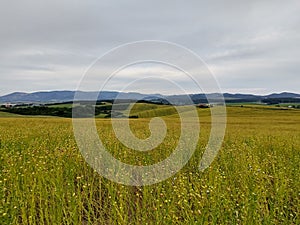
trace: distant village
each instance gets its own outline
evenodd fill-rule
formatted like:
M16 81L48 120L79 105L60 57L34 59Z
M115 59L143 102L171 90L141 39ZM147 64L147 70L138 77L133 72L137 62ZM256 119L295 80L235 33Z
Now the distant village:
M3 103L5 104L1 104L0 106L1 108L5 108L9 109L7 108L22 107L38 107L45 106L45 104L35 103L19 103L21 104L15 103Z

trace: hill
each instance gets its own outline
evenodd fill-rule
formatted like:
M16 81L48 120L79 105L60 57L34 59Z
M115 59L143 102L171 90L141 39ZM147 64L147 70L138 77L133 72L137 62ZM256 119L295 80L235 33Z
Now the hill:
M98 96L98 92L80 92L81 98L80 100L88 100L93 99L95 95L99 101L106 100L113 100L117 98L127 100L141 100L141 99L153 102L166 104L168 101L177 104L186 104L186 95L165 95L165 96L158 94L143 94L135 92L128 92L130 93L111 91L102 91ZM68 102L72 102L74 98L76 91L50 91L48 92L37 92L31 93L17 92L13 93L0 97L0 103L51 103ZM300 102L300 94L285 92L281 93L275 93L268 95L239 94L223 93L225 101L229 103L244 102L259 102L277 104L275 103L294 102ZM220 98L220 94L216 93L210 93L208 94L190 94L190 97L194 103L207 103L207 98L212 99L216 99Z

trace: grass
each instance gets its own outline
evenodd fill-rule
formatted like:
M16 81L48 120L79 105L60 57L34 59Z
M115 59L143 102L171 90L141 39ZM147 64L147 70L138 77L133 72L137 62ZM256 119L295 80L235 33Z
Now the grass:
M300 110L267 110L263 108L253 108L229 107L227 131L223 146L213 164L203 172L198 171L198 164L208 139L210 128L208 109L199 109L201 124L201 134L196 152L187 165L174 176L158 184L142 187L130 187L114 183L102 177L86 164L78 149L73 136L71 120L59 118L23 118L0 118L0 224L290 224L300 224L300 125ZM96 119L100 138L116 158L131 164L152 164L168 156L176 145L181 125L176 115L164 116L160 107L144 106L139 111L146 117L154 115L163 115L169 130L165 141L154 150L146 153L137 153L128 149L116 140L109 119ZM146 138L149 134L148 126L149 118L141 118L129 121L133 131L139 138Z
M53 108L72 108L73 104L71 103L68 103L64 104L58 104L48 105L48 107Z
M4 112L0 111L0 118L3 117L20 117L20 115L10 113L6 112Z

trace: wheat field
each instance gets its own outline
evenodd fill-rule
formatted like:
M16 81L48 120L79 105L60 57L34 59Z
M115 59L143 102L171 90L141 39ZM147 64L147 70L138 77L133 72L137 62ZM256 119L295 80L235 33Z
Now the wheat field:
M84 160L79 151L74 138L71 119L66 119L51 117L12 117L7 114L0 115L0 224L147 224L294 224L300 224L300 110L277 110L265 108L245 107L228 107L228 121L225 139L217 157L207 170L199 172L198 165L208 140L210 129L209 109L199 109L201 132L196 152L186 166L174 176L158 184L141 187L134 187L117 184L100 176ZM162 115L168 127L168 133L163 143L155 149L146 153L138 153L127 148L118 141L114 135L109 119L96 119L99 136L113 156L127 163L139 165L149 165L160 161L169 155L176 146L179 134L180 122L177 115L168 115L161 109L147 107L139 115L146 118L130 119L132 131L138 138L146 138L149 134L148 117ZM167 107L168 112L174 111Z

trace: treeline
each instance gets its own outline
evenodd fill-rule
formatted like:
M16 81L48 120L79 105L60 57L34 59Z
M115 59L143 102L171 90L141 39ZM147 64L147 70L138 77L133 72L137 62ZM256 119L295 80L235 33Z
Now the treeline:
M15 107L3 109L2 107L1 111L9 112L10 113L22 115L33 115L50 116L54 116L71 118L72 116L72 108L54 108L43 106L35 106L31 107Z
M72 118L73 114L73 109L70 107L56 107L38 106L35 106L31 107L17 107L5 108L1 108L1 112L2 111L10 113L22 115L31 115L52 116L56 116L61 117ZM112 106L110 105L95 106L89 105L83 106L85 105L81 106L78 106L74 107L74 117L93 117L100 114L105 114L104 118L105 117L110 117L111 115L111 110Z
M291 103L291 105L294 103L300 103L300 98L270 98L268 99L263 99L262 102L268 104L275 104L273 105L277 104L286 103Z

